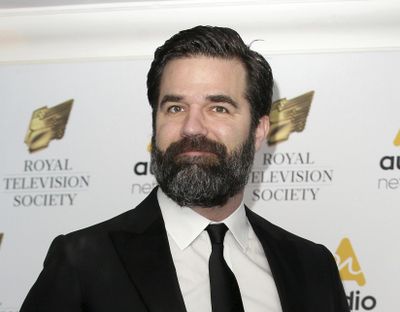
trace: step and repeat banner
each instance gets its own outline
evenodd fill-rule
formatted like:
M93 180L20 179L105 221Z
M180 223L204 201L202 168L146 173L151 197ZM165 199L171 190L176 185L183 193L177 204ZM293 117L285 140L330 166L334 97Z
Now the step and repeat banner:
M335 256L352 311L390 312L398 310L398 283L400 279L400 226L400 95L399 88L400 52L365 52L333 54L276 55L267 57L273 68L276 82L271 120L271 134L256 158L246 191L246 204L267 219L299 235L326 245ZM145 80L151 59L96 62L0 65L0 135L1 147L0 160L0 312L17 312L23 299L40 272L48 247L55 236L97 223L133 208L151 191L155 184L149 165L149 146L151 135L151 111L146 98Z

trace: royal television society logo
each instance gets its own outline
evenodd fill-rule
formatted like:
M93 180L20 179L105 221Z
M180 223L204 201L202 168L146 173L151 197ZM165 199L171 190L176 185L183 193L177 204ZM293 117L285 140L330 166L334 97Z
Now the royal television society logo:
M22 170L3 176L3 189L4 193L12 195L12 206L16 208L21 207L44 207L67 206L74 206L79 193L89 190L90 180L90 174L81 170L77 171L72 167L70 158L57 159L25 159L22 165Z
M314 90L306 93L289 100L285 98L280 99L272 103L270 115L270 131L267 139L268 145L273 145L288 140L289 136L292 132L301 132L304 130L314 94Z
M50 108L44 107L35 110L32 115L26 136L24 141L27 145L30 153L46 148L49 144L51 140L57 139L59 140L64 137L65 129L67 124L74 100L72 99Z
M303 150L275 151L275 146L289 140L290 135L294 132L302 132L305 128L311 105L315 91L310 91L288 100L284 98L275 101L272 105L270 116L270 131L267 140L268 148L256 157L253 169L250 175L247 189L252 201L271 201L282 202L305 201L313 201L317 200L321 189L331 184L333 180L334 169L323 165L318 161L310 151Z
M400 131L399 129L394 138L393 143L392 151L381 157L379 161L380 175L381 175L378 179L378 189L391 191L396 190L400 190L400 179L398 175L400 171L400 155L399 151L400 143Z
M368 295L364 295L362 289L359 287L363 287L367 284L366 279L358 258L349 238L343 238L338 247L335 254L335 258L342 281L348 283L346 289L351 291L346 294L349 306L351 311L369 311L375 309L377 305L377 300L374 296ZM353 286L355 282L356 287Z
M5 175L2 179L2 187L3 192L12 196L12 207L44 207L67 206L74 206L77 200L78 194L89 189L90 181L90 174L82 170L76 170L72 165L72 160L69 158L52 158L50 157L42 159L35 157L27 157L20 165L20 169ZM50 108L42 107L33 112L28 131L25 138L25 142L29 148L29 154L46 148L51 140L56 139L60 139L63 137L73 103L72 99Z

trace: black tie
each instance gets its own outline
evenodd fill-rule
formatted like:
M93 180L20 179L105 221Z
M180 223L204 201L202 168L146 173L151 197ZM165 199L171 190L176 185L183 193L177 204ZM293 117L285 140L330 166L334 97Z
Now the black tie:
M215 224L209 225L206 229L210 237L212 246L212 250L209 261L209 270L211 294L212 312L243 312L244 310L240 292L235 276L227 264L223 256L223 243L225 234L228 229L225 224L221 223L222 224Z

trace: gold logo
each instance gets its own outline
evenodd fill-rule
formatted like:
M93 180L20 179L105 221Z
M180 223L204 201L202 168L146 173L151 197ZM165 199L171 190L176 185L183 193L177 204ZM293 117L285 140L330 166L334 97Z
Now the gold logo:
M399 130L394 140L394 145L396 146L400 146L400 130Z
M342 280L351 281L355 281L360 287L366 284L365 276L362 271L356 255L349 239L347 238L343 238L339 246L336 251L335 257L339 269L340 275Z
M0 233L0 247L2 242L3 237L3 233Z
M271 126L267 141L269 145L274 145L288 139L291 132L302 132L305 127L306 121L310 108L314 93L314 91L311 91L292 99L288 100L286 98L280 99L272 103L272 106L270 116L270 120Z
M153 143L149 142L146 148L147 152L151 153L152 149L152 144Z
M42 107L33 112L29 127L24 141L28 146L31 153L47 147L50 141L54 139L61 139L64 135L65 130L71 109L72 109L73 99L72 99L50 108Z

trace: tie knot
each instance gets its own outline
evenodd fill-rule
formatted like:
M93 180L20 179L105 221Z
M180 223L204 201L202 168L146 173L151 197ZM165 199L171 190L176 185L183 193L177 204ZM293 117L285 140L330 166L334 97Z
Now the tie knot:
M225 235L228 229L226 225L223 223L219 223L221 224L209 224L206 229L210 237L211 243L214 244L223 244L224 238Z

